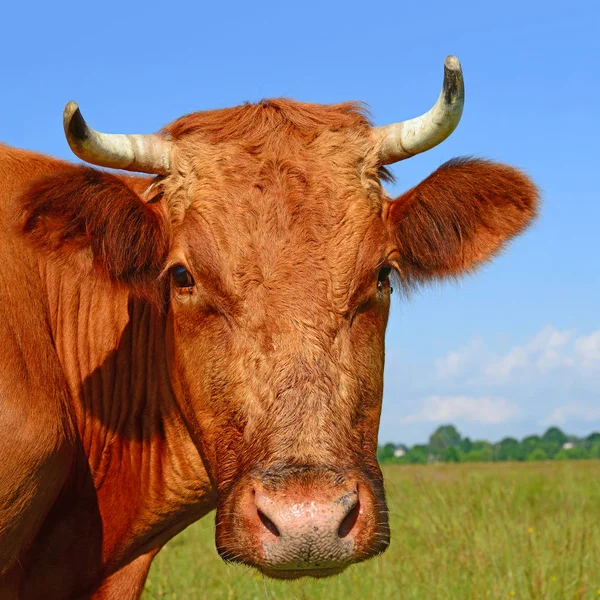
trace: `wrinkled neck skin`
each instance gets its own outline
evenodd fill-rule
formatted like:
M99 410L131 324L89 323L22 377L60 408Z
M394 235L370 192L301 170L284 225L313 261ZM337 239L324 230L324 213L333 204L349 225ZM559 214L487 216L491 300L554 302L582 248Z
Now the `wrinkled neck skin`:
M174 397L167 372L165 338L167 319L160 309L145 300L131 298L126 289L120 289L89 273L78 277L50 262L40 268L46 290L49 321L54 341L70 391L76 430L79 436L79 455L73 468L73 479L67 486L73 496L90 498L89 502L96 502L102 529L91 534L101 536L101 562L104 573L114 571L138 556L160 547L171 537L215 507L216 496L200 456L189 435ZM82 491L89 487L90 478L96 494Z

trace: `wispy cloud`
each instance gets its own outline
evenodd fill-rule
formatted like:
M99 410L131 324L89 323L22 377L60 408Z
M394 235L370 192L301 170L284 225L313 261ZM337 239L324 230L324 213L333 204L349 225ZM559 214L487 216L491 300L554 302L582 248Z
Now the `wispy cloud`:
M437 378L450 378L461 375L473 367L474 363L478 363L481 359L481 354L484 350L483 340L479 337L475 337L467 344L456 350L450 352L446 356L435 361L435 370Z
M519 376L545 373L562 368L582 370L600 368L600 330L577 337L572 330L560 330L553 326L547 326L525 343L514 347L504 354L497 354L487 349L480 338L474 338L466 345L437 360L435 364L436 376L441 379L463 379L471 382L495 384L500 383L507 383Z
M560 425L572 420L588 422L596 421L600 421L600 407L592 407L579 404L568 404L557 408L545 419L542 422L543 425L551 425L556 424Z
M587 336L582 336L575 341L575 351L578 357L582 362L583 366L589 368L600 367L600 329Z
M542 373L563 366L570 366L574 364L574 360L567 353L567 345L573 336L573 331L560 331L551 326L547 326L524 345L513 347L507 354L488 364L484 371L485 375L495 380L504 380L510 377L516 370L525 368L534 369Z
M520 413L517 406L501 398L458 396L440 396L434 395L425 398L419 411L401 419L401 423L432 422L465 421L486 424L499 424L514 418Z

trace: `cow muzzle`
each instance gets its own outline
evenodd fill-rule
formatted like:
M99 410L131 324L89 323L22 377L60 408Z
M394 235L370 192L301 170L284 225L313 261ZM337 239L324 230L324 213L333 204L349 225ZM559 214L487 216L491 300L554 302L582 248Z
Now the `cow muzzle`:
M339 573L350 565L384 551L389 543L389 529L382 494L379 501L365 478L343 476L338 472L324 473L320 468L316 475L308 469L301 474L289 476L271 472L251 477L240 483L232 493L232 501L217 512L217 547L221 556L226 560L243 563L255 567L267 576L280 579L295 579L303 576L324 577Z

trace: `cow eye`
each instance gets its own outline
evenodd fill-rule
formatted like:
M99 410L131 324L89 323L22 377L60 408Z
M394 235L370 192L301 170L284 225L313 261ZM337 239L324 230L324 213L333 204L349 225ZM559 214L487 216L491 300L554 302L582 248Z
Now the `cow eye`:
M189 272L184 266L180 265L175 265L171 270L171 274L173 282L177 287L182 288L190 288L194 286L195 282L192 276Z
M383 292L387 288L389 288L391 294L394 291L390 284L389 278L392 270L389 265L384 265L380 270L378 275L377 288L379 292Z

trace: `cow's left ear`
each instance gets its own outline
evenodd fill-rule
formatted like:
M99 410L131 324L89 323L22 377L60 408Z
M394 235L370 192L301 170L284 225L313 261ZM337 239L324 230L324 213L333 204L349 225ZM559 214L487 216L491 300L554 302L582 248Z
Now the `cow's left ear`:
M510 239L524 230L536 216L539 197L537 188L525 174L509 166L476 159L455 159L444 164L424 181L389 204L387 221L399 252L398 262L402 278L409 284L425 282L434 279L452 278L468 273L498 253Z

